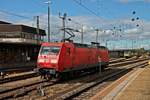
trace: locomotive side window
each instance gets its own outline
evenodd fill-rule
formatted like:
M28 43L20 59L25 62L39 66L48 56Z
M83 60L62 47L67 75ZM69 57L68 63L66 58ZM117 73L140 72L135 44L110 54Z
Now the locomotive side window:
M60 50L60 47L58 46L43 46L41 50L40 54L58 54Z

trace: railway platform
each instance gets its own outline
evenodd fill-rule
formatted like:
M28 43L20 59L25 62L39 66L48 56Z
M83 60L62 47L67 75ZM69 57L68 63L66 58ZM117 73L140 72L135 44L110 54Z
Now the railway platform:
M150 100L150 65L146 67L135 79L131 80L132 81L128 83L120 92L115 98L117 100Z
M137 69L135 72L131 73L130 73L122 78L119 79L110 86L103 90L98 93L89 100L150 100L150 65L146 66L147 67Z

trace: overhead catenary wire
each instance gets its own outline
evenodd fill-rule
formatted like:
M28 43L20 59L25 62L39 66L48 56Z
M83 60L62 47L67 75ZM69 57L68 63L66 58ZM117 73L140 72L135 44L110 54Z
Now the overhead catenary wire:
M32 20L34 19L26 16L25 16L14 13L10 12L0 9L0 12L10 15L16 16L21 18L26 19Z
M99 12L97 13L90 9L86 6L83 4L81 0L73 0L73 1L85 9L98 18L98 20L102 21L100 19L99 13L101 12ZM99 0L97 0L97 4L99 5L100 4ZM98 12L100 10L99 6L98 8ZM107 15L109 15L110 12L109 11ZM107 11L106 9L105 11ZM112 17L112 14L111 15Z
M73 0L73 1L85 9L98 18L98 20L102 21L100 20L100 16L95 12L84 5L82 4L81 0L77 1L79 0ZM91 27L95 30L93 30L94 31L96 30L93 28L95 27ZM96 29L98 29L97 27ZM87 32L88 32L88 31L87 30Z
M4 10L0 9L0 12L8 15L9 16L13 16L18 17L24 19L24 20L18 21L18 20L15 22L19 23L17 22L21 23L23 21L23 22L28 20L28 21L32 22L32 25L27 24L30 26L34 26L35 16L31 17L26 16L18 14ZM13 22L14 22L14 21L13 20ZM25 23L25 25L26 25L26 24Z
M0 12L10 15L22 18L23 19L30 20L34 21L36 17L37 16L30 17L18 14L11 12L10 12L0 9ZM45 25L47 24L42 23L42 21L40 19L40 23L44 24Z
M95 12L87 7L80 2L82 1L74 0L73 1L88 11L99 19L100 19L100 16Z

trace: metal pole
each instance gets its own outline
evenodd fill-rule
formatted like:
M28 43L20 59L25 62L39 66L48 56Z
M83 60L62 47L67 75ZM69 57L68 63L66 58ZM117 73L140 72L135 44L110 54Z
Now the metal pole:
M66 33L65 28L65 22L67 14L65 12L63 16L61 16L60 12L59 14L59 18L63 19L62 20L62 28L63 32L62 41L65 41L65 31Z
M108 42L107 44L108 40L106 40L106 48L108 44Z
M36 29L37 33L37 41L39 41L39 16L35 16L37 17L37 31Z
M96 30L96 44L98 41L98 34L99 30L97 28Z
M51 39L50 38L50 33L51 35L50 30L50 0L48 3L48 41L49 43Z
M81 35L81 44L83 44L83 36L84 30L84 26L82 24Z
M133 39L132 41L132 51L133 49Z
M66 39L65 38L65 16L63 16L62 20L63 18L63 27L64 33L63 31L63 36L62 40Z

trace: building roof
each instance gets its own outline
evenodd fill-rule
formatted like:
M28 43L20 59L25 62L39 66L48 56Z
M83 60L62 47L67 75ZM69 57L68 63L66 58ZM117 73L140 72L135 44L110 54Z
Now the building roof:
M0 24L12 24L4 21L0 21Z
M9 24L0 24L0 32L13 32L11 33L18 32L25 32L35 34L37 34L37 28L32 27L23 25L19 25ZM46 35L46 34L45 30L39 29L39 35Z

